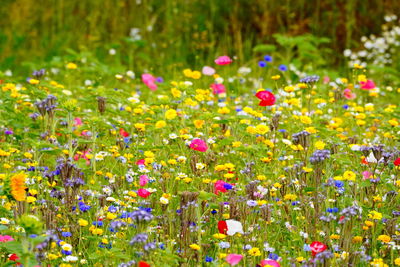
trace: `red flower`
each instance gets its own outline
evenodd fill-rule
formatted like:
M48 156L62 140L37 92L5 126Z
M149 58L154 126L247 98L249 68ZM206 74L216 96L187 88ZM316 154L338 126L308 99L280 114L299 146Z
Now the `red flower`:
M16 254L10 254L8 259L12 261L16 261L20 259Z
M138 266L139 267L150 267L150 264L146 263L148 262L143 261L139 261Z
M260 101L259 106L270 106L274 105L276 100L275 95L268 91L258 91L255 96L261 100L261 103Z
M400 157L395 160L393 161L395 162L393 162L395 166L399 166L400 164Z
M127 133L123 128L120 128L119 132L121 136L122 135L124 137L128 137L129 135L128 131Z
M218 224L218 229L221 234L227 234L228 228L226 221L219 221Z
M315 241L311 243L310 248L311 246L312 255L315 256L315 255L324 251L327 249L327 246L321 242L317 241Z

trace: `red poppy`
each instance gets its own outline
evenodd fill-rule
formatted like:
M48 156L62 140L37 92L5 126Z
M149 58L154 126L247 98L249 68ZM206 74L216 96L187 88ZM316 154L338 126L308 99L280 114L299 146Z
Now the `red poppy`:
M268 91L258 91L255 96L261 100L261 103L260 101L259 106L270 106L274 105L276 100L275 95Z
M226 234L228 230L228 227L226 221L219 221L218 224L218 229L221 234Z
M139 261L138 266L139 267L150 267L150 264L146 263L148 262L143 261Z
M317 241L315 241L311 243L310 248L311 246L312 255L315 256L315 255L324 251L328 248L327 247L324 243Z
M393 162L395 166L399 166L400 164L400 157L395 160L393 161L395 162Z
M128 137L129 135L128 131L127 133L123 128L120 128L119 132L121 136L122 135L124 137Z
M16 261L20 259L16 254L11 254L11 256L10 254L8 259L12 261Z

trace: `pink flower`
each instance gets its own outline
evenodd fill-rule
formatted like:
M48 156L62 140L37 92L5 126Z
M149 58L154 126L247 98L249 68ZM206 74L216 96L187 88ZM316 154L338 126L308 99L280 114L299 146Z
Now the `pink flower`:
M214 95L224 93L226 92L226 89L224 85L223 84L219 84L213 83L213 85L212 83L210 87L213 91L213 94L216 94Z
M78 117L74 119L74 126L81 126L83 123L81 119L81 118Z
M215 69L211 67L207 66L204 66L202 70L202 73L207 76L211 76L215 74Z
M14 240L11 236L7 235L0 235L0 242L2 243L12 241Z
M145 165L145 159L141 159L137 161L136 160L136 165Z
M343 96L347 99L351 100L356 98L356 94L352 92L353 91L349 89L345 89L343 92Z
M324 85L325 84L329 83L330 79L329 76L324 76L323 81Z
M191 141L190 148L197 151L204 152L208 150L208 147L205 141L196 138Z
M148 182L149 180L147 175L141 175L140 178L139 182L140 186L145 186Z
M275 104L276 99L274 95L271 92L267 91L258 91L255 96L261 100L261 103L260 101L259 106L271 106Z
M228 255L227 255L225 259L227 263L228 263L232 266L236 265L240 262L243 257L242 255L238 254L230 254Z
M227 192L227 188L225 186L226 184L230 185L231 184L224 182L226 181L220 180L219 180L215 182L214 187L214 193L218 195L220 191L221 192L223 193Z
M373 81L371 80L367 80L366 82L364 81L360 82L361 85L361 89L366 90L371 90L375 88L376 87Z
M215 61L215 63L218 65L227 65L232 63L232 59L230 57L226 56L222 56L218 57Z
M372 173L368 171L364 171L363 173L362 171L363 178L364 180L372 178L371 177Z
M145 85L151 90L153 91L157 90L157 85L155 84L156 78L150 74L142 74L142 80Z
M151 193L147 190L143 188L139 188L141 189L138 189L138 195L143 198L147 198Z
M280 265L277 261L269 259L266 259L261 261L261 266L264 267L268 266L269 267L269 266L276 267L280 267Z

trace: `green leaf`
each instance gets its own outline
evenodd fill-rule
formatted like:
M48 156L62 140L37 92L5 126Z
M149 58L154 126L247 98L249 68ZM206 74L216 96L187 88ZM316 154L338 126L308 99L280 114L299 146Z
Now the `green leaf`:
M2 244L2 248L3 246L9 253L14 254L21 255L23 254L23 250L22 245L20 242L15 241L12 241Z
M259 44L261 45L256 45L253 49L254 52L266 53L270 53L276 51L276 49L277 49L275 45L269 44Z

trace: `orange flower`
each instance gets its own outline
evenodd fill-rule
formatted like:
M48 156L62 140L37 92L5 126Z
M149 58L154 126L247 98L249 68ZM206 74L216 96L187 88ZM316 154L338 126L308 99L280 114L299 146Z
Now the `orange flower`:
M25 184L26 174L22 172L17 174L16 174L11 177L11 185L10 183L11 189L11 193L15 200L20 201L24 201L26 198L26 194L25 190L26 188Z

